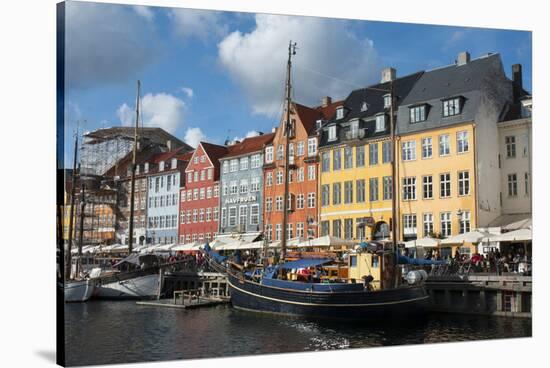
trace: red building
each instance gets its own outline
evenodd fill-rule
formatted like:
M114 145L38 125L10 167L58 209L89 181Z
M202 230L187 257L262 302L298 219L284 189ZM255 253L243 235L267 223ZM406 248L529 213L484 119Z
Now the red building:
M219 209L219 190L220 168L219 159L228 153L227 147L201 142L194 152L185 171L186 178L185 185L180 190L179 243L181 244L196 241L209 241L213 239L217 233L218 229Z

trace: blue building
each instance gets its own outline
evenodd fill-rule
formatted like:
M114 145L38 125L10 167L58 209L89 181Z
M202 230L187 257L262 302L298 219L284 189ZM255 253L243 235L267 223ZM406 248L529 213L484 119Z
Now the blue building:
M250 233L259 232L263 229L262 216L263 190L263 148L273 140L274 133L270 133L248 138L229 146L228 152L220 161L221 172L220 183L221 194L220 199L220 211L219 234Z
M156 155L151 158L149 164L148 185L146 239L148 244L167 244L176 243L178 238L178 231L179 195L180 187L184 185L185 176L184 171L192 152L185 153L184 149L178 149Z

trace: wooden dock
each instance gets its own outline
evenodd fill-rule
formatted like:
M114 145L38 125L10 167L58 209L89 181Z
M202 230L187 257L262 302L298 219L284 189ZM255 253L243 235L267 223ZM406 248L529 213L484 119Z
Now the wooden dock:
M180 291L174 291L174 298L162 299L154 301L139 301L135 303L139 305L161 307L184 309L193 309L230 303L230 298L221 296L202 295L201 290L182 290Z

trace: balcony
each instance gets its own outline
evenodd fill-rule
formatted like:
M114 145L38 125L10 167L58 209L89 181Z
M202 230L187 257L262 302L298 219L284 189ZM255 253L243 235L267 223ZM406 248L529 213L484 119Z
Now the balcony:
M309 153L304 159L304 163L314 163L319 162L319 155L317 154L313 155L309 155Z

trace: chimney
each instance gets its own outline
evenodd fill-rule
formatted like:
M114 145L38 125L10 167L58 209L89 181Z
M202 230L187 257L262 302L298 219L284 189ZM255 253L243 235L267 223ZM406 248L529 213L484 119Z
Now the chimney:
M522 68L521 64L516 64L512 65L512 74L513 96L513 103L518 102L520 97L521 97L523 88L522 81Z
M322 107L325 107L332 103L332 100L330 96L326 96L322 98Z
M276 133L277 128L276 127L272 127L272 131L270 132L275 133Z
M470 55L469 53L464 51L465 52L461 52L458 54L457 65L458 66L464 65L470 62Z
M381 83L385 83L396 79L396 70L393 68L385 68L382 70L381 77Z
M167 139L166 144L168 151L172 151L173 147L173 143L172 140L168 140Z

